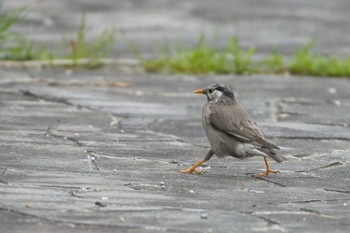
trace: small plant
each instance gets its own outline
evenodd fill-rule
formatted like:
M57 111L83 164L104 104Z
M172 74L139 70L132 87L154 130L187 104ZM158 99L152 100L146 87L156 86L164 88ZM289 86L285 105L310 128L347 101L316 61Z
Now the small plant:
M159 54L156 59L148 60L142 59L138 51L134 50L141 62L143 66L147 71L154 72L188 73L193 74L216 73L227 73L227 67L226 69L227 59L227 55L209 47L206 42L204 35L201 35L198 46L188 47L183 44L184 43L179 43L174 53L169 52L169 50Z
M37 46L35 42L29 39L23 34L18 32L14 32L11 30L14 25L22 19L26 8L18 8L8 13L0 14L0 59L4 60L23 61L35 60L48 61L52 64L58 60L57 64L69 64L70 61L58 58L56 58L55 54L49 51L43 46ZM83 15L81 19L81 23L76 38L68 42L70 50L69 55L65 56L72 60L73 66L77 66L81 59L88 59L88 61L83 63L90 67L95 67L101 64L100 59L107 57L110 52L114 42L114 36L112 32L108 31L103 31L101 35L93 42L86 42L86 31L85 16ZM2 9L3 1L0 1L0 10Z
M28 60L49 59L53 58L53 54L48 51L43 46L38 49L36 47L34 41L30 40L24 35L18 32L14 32L11 30L14 25L23 18L26 8L22 7L11 11L8 13L4 13L0 14L0 59L7 60L14 60L21 61ZM3 1L0 1L0 11L3 6Z
M71 58L75 67L80 59L90 59L89 67L95 67L101 65L100 59L104 58L108 56L113 46L114 42L114 34L109 31L103 31L101 35L93 42L87 42L86 37L86 24L85 15L82 15L80 26L76 38L69 41L68 43L70 48L70 52L68 56L69 60Z
M13 37L14 35L15 37L15 33L11 32L10 31L10 30L14 24L18 22L22 17L23 13L25 10L25 8L18 8L6 14L1 13L0 16L0 42L1 44L7 41ZM3 1L0 1L0 10L2 9L3 5Z
M239 41L237 37L232 37L230 41L230 44L228 49L230 53L233 57L233 72L237 73L238 74L250 73L252 71L251 69L252 57L254 56L255 52L255 48L250 48L246 51L242 50L239 45Z
M212 48L206 43L205 36L202 34L199 40L198 46L191 47L187 47L181 42L173 55L168 51L159 55L154 60L146 60L142 59L138 51L136 54L145 69L145 70L153 72L167 71L172 73L176 72L181 73L199 74L212 73L218 73L223 74L233 72L240 74L252 72L251 67L252 58L255 52L255 48L251 48L246 51L242 50L239 46L238 38L234 37L231 39L229 47L223 51ZM230 55L233 62L230 62Z
M22 37L18 36L15 41L16 44L2 49L2 59L7 60L23 61L36 60L53 60L55 57L55 55L49 51L43 46L39 47L38 49L34 42L35 41L29 40L25 37Z
M288 70L284 61L284 57L280 54L276 52L275 52L262 61L260 65L259 63L259 68L257 71L257 72L262 73L274 73L279 74L284 73Z
M301 75L326 76L341 77L350 77L350 58L341 60L340 58L321 55L312 51L315 46L313 42L300 48L295 52L293 60L289 66L290 73Z
M226 66L227 58L226 54L220 52L215 49L209 47L205 40L205 36L202 35L199 41L199 45L196 47L191 47L187 49L183 44L180 44L174 59L170 59L170 66L173 71L177 71L181 73L203 74L204 73L226 73Z
M219 73L217 74L230 73L242 74L265 73L289 73L297 75L327 76L338 77L350 77L350 58L344 59L321 55L311 50L316 46L314 42L297 49L291 62L287 63L282 55L276 52L269 56L261 62L257 62L253 63L253 57L255 54L255 48L251 47L246 50L242 50L239 45L239 41L237 37L232 37L226 50L222 51L209 47L205 41L205 37L202 35L198 46L190 48L185 47L182 43L172 55L169 51L159 55L154 59L148 60L142 59L138 51L137 56L141 62L141 64L146 71L155 72L187 73L194 74Z

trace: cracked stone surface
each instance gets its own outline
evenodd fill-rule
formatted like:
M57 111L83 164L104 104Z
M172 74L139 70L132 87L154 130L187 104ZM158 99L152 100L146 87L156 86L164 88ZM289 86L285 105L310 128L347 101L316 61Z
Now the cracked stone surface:
M126 67L108 67L102 70L18 69L0 68L0 232L243 232L348 232L350 220L350 125L350 80L266 75L249 76L219 76L209 75L202 77L145 74ZM232 34L239 35L243 46L259 45L261 55L277 47L287 55L298 45L307 43L315 36L321 52L344 55L349 53L349 5L347 0L321 1L234 1L221 0L213 2L208 0L174 1L145 0L141 1L86 1L19 0L5 2L5 10L31 3L32 8L26 21L16 26L30 36L57 49L63 37L72 38L78 26L81 12L86 11L90 38L95 37L104 27L115 26L119 36L112 55L116 57L133 57L129 42L136 42L145 56L167 41L185 40L188 44L195 43L203 30L207 31L209 42L217 47L224 46ZM247 109L270 140L281 147L281 151L289 160L281 164L271 163L272 168L280 170L281 174L256 179L251 176L261 172L266 168L261 157L242 160L228 157L221 159L214 157L201 168L206 171L201 175L180 174L179 171L204 158L209 148L201 123L201 109L206 100L203 96L192 94L193 90L206 86L213 82L226 83L234 88L238 102ZM210 37L211 33L219 35L219 39Z
M350 133L347 115L350 109L349 80L270 76L237 77L227 76L216 77L214 81L226 83L234 87L239 102L244 105L268 137L281 148L288 161L281 164L271 163L272 167L280 170L281 174L271 175L266 178L256 179L251 176L263 171L265 165L260 157L243 160L228 157L224 159L212 158L203 168L206 172L201 175L181 174L179 170L187 167L203 158L209 148L201 124L201 108L206 101L204 97L191 93L194 89L206 86L211 83L214 77L202 77L154 75L141 74L125 75L105 70L91 72L79 71L67 74L60 70L26 71L2 70L0 94L1 118L0 215L0 225L8 232L68 232L116 232L155 232L159 231L180 232L227 232L231 231L254 232L272 231L277 232L348 232L350 219L350 178L349 174ZM108 85L116 82L120 85Z

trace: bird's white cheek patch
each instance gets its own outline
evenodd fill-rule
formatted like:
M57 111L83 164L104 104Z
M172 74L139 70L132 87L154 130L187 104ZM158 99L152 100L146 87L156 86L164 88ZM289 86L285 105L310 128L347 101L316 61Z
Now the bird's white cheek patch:
M213 97L217 98L222 96L224 94L221 92L216 90L212 93Z

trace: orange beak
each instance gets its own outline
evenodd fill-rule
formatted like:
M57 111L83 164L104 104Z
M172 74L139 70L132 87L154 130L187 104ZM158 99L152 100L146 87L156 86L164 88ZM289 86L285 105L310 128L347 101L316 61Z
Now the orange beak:
M194 93L200 94L204 94L205 93L204 89L197 89L199 90L195 90Z

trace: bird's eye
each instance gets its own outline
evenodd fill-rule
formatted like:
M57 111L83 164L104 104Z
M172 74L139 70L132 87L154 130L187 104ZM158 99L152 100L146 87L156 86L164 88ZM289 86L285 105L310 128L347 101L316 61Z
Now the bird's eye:
M208 90L210 94L213 92L213 89L210 89Z

